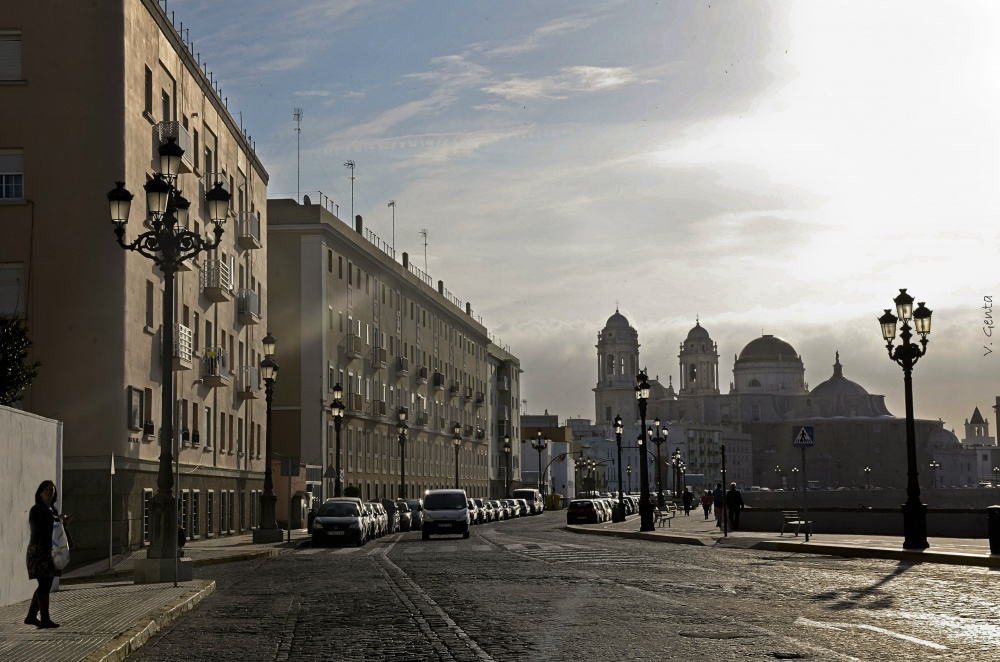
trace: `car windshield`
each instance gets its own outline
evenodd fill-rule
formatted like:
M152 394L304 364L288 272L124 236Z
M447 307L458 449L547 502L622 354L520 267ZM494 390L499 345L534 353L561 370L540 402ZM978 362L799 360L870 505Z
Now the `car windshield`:
M466 497L460 493L430 493L424 499L424 509L429 510L455 510L467 507Z
M535 494L532 492L524 492L519 490L515 491L513 495L515 499L523 499L531 501L535 500Z
M323 517L355 517L359 514L357 505L350 503L329 503L321 506L318 516Z
M398 511L403 512L409 512L410 509L409 509L408 505L404 502L398 502L396 506Z
M593 507L593 503L589 501L574 501L570 503L569 508L589 509Z

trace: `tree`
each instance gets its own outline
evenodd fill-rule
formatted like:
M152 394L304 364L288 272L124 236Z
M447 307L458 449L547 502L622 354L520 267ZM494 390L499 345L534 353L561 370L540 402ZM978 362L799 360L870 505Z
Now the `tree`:
M19 401L22 393L32 382L37 375L38 362L27 364L28 351L32 344L26 328L19 318L0 317L0 404L9 406Z
M360 498L361 494L360 489L356 486L347 486L343 491L344 496L351 497L355 497Z

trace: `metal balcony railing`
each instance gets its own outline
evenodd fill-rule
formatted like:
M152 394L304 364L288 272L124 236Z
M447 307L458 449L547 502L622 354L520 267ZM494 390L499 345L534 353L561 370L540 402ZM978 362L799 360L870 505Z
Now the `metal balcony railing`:
M239 222L237 237L239 245L244 248L251 249L258 249L262 247L261 238L261 224L259 216L255 212L247 211L242 213Z
M238 395L243 398L250 399L255 399L259 397L260 389L260 381L258 368L254 366L241 366L239 372Z
M220 347L208 347L204 349L202 360L202 375L203 383L207 386L216 387L228 385L230 374L229 359L228 354L224 348Z
M218 302L231 301L232 281L229 265L225 262L217 259L212 259L205 262L200 271L200 286L206 297L213 301Z
M238 309L238 318L241 324L258 324L261 318L259 297L256 291L249 289L241 289L239 292L237 305Z

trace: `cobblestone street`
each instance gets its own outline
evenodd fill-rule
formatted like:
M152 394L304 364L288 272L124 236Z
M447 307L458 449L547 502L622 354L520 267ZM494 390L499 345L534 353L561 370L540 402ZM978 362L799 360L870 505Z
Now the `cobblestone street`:
M474 528L470 539L435 538L424 543L416 532L392 536L359 548L303 548L280 557L198 569L195 577L217 580L216 592L130 658L145 661L238 659L242 662L278 660L649 660L714 659L917 660L1000 659L1000 611L993 596L995 580L989 569L702 547L575 535L562 530L565 514L553 511L542 516Z

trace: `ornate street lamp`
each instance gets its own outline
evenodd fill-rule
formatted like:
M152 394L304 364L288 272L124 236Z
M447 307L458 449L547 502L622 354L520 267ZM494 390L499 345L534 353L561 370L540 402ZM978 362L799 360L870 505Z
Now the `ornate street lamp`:
M503 438L503 449L505 456L505 459L504 496L509 498L509 490L508 486L509 482L509 476L512 470L511 457L512 447L509 435L505 434Z
M631 495L631 474L632 470L630 464L626 466L626 471L628 478L628 490Z
M408 426L407 422L408 410L404 407L400 407L397 412L398 420L397 426L398 440L400 447L400 474L401 472L399 494L402 499L407 499L407 487L405 478L406 458L406 446L407 438L406 433Z
M871 489L870 480L871 468L867 466L863 470L866 475L866 489Z
M907 462L907 501L902 507L904 522L904 549L928 549L926 519L926 505L921 502L917 468L915 431L912 388L912 370L917 361L926 354L932 312L920 301L917 310L913 309L913 298L903 288L894 300L896 307L895 316L889 309L878 319L890 358L903 368L906 418ZM915 332L920 335L920 347L913 343L910 322L912 318ZM893 345L899 320L903 322L900 331L900 343L897 347Z
M654 421L654 425L656 429L656 436L651 439L656 444L656 477L658 490L657 497L657 506L662 509L665 504L663 493L660 449L663 443L667 441L669 430L663 428L661 437L661 420L657 417ZM651 434L651 429L646 431Z
M646 456L647 451L644 442L644 435L641 431L638 437L640 464L640 481L641 487L639 508L640 518L640 531L654 531L653 505L650 499L648 468L648 462ZM646 430L646 409L650 391L650 387L645 370L638 372L637 379L637 385L635 389L636 398L639 406L642 431Z
M341 427L346 408L342 400L343 396L343 388L339 382L333 387L333 400L329 406L334 421L336 444L336 469L334 493L335 497L342 497L343 473L341 461Z
M280 542L282 538L282 532L276 525L276 504L277 498L273 491L272 461L273 457L273 437L272 412L274 385L276 381L279 367L273 359L276 341L269 331L263 340L264 359L260 362L260 373L265 384L266 406L266 418L264 472L263 490L259 496L261 516L259 527L252 535L255 543Z
M621 522L626 520L623 492L622 467L622 441L623 425L620 415L616 415L614 422L614 431L616 439L617 449L617 466L619 494L619 502L617 511L614 520L616 522Z
M459 455L462 442L461 429L461 424L457 421L453 423L453 443L455 451L455 489L460 489L459 478Z
M548 439L543 438L541 430L536 431L536 438L532 442L532 447L538 452L538 489L540 493L544 494L541 460L541 455L548 443Z
M673 478L673 490L672 494L679 497L680 469L682 463L681 456L681 452L679 447L677 447L671 457L671 470Z
M798 487L797 480L797 476L800 470L796 467L792 467L790 471L791 471L793 479L793 491L797 491Z
M781 470L780 466L776 466L775 471L776 476L776 480L775 489L781 489Z
M994 467L993 470L993 486L996 487L997 485L998 479L998 475L1000 475L1000 467Z
M936 460L932 460L929 465L932 472L932 488L937 488L938 484L936 479L937 469L939 469L941 465Z
M173 371L175 274L181 265L201 252L213 250L220 244L225 220L228 216L230 195L218 181L205 197L209 218L214 224L214 240L204 238L186 227L190 204L175 187L184 150L171 137L159 148L160 170L144 185L150 229L130 243L125 243L125 234L133 195L124 187L124 182L116 182L116 188L107 194L110 214L118 244L125 250L136 252L153 261L160 269L164 278L162 342L160 451L156 493L151 500L150 544L147 553L149 573L144 570L135 576L137 582L158 581L170 574L176 584L178 572L176 562L171 569L163 560L177 557L177 504L173 492L174 481L171 470L173 459Z

